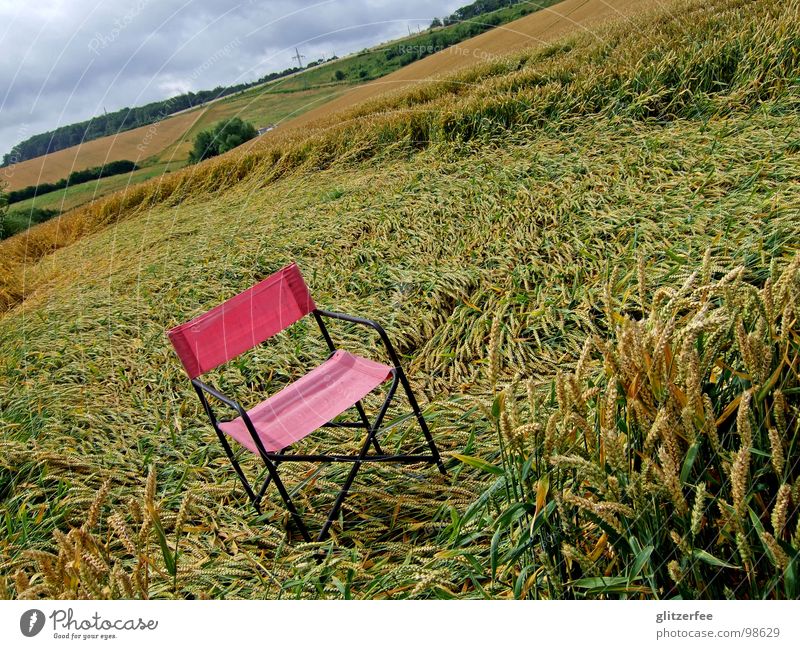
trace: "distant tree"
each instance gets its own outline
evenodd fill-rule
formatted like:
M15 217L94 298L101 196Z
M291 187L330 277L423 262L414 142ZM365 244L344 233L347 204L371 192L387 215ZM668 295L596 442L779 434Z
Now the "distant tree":
M334 75L334 79L337 81L341 81L345 79L346 75L344 71L340 69L337 69Z
M226 152L257 136L257 131L253 125L236 117L229 120L217 123L213 128L199 132L195 139L192 151L189 158L190 163L196 163L200 161Z
M197 134L195 138L194 145L189 157L189 163L195 163L218 154L214 145L212 131L210 130L204 130Z
M0 180L0 239L4 238L5 222L5 217L8 203L6 194L4 190L5 188L5 182Z
M440 18L436 17L434 17L429 27L431 29L432 29L444 26Z

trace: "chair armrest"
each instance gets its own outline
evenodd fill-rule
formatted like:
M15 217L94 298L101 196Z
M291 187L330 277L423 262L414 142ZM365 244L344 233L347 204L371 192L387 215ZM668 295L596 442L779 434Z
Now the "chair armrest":
M204 392L213 397L238 413L244 422L258 450L262 457L266 458L266 452L253 424L249 416L243 407L235 401L231 399L212 387L195 378L191 381L201 399L204 408L218 434L222 437L223 433L220 430L216 419L210 405L203 395Z
M198 389L208 394L237 412L244 420L248 419L246 412L240 404L222 394L222 393L210 386L195 378L191 380L192 384Z
M377 332L395 368L400 368L400 362L397 354L394 349L388 336L384 329L381 325L374 321L364 318L341 313L316 309L315 312L321 316L353 323L368 327Z

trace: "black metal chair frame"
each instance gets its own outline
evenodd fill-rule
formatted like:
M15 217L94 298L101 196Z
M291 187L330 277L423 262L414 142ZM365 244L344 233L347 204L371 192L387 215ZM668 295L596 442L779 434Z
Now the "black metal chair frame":
M392 364L392 379L384 401L371 425L360 400L353 405L358 411L360 422L326 422L322 427L366 429L367 434L357 455L321 454L286 454L287 446L276 453L266 451L246 410L237 402L196 378L192 379L192 383L230 462L239 477L248 496L257 512L261 513L260 502L272 481L306 542L313 540L278 473L278 466L283 462L351 462L353 465L316 540L321 541L327 537L331 526L336 519L362 463L371 462L420 463L424 462L436 464L441 474L446 475L446 470L427 424L390 340L382 326L372 320L340 313L316 309L311 312L332 355L337 349L323 319L329 318L362 325L372 329L377 333L387 352ZM430 455L420 454L384 454L377 437L386 413L397 390L398 386L402 386L430 450ZM268 476L257 494L250 485L208 400L207 395L236 411L245 424L266 467ZM370 447L374 447L375 453L368 454Z

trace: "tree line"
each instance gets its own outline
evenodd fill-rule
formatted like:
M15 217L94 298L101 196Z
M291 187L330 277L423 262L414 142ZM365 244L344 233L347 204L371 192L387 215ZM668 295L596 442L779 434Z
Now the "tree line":
M421 35L405 40L394 47L388 48L385 52L386 59L397 63L402 67L427 56L485 32L496 26L510 22L547 6L554 4L560 0L541 0L536 3L517 0L479 0L471 4L460 8L451 15L442 19L434 18L429 30ZM436 29L442 27L446 29Z
M478 0L468 5L456 9L451 15L441 19L435 18L433 22L432 26L446 26L474 18L521 2L523 0ZM532 5L532 9L538 9L535 3L527 3Z
M197 134L188 161L193 164L203 160L226 152L257 136L257 129L250 123L245 121L238 117L234 117L229 120L219 122L210 129L204 130Z
M126 108L96 116L88 120L59 127L53 130L35 135L14 146L11 151L3 156L2 166L13 164L60 150L91 140L157 122L169 115L248 88L251 84L240 84L229 87L218 87L211 90L188 92L166 100L153 102L139 107Z
M28 186L21 189L7 192L5 198L8 205L25 200L32 197L59 190L71 186L110 176L126 173L139 169L138 165L128 159L110 162L105 165L72 172L67 178L63 178L53 183L44 183Z

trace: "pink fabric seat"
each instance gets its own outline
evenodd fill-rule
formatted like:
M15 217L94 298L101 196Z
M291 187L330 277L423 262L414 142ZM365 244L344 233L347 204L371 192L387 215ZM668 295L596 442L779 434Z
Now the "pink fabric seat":
M298 441L349 408L390 377L393 367L354 355L339 349L326 361L247 412L267 452L278 451ZM238 417L231 421L218 424L221 430L254 453L258 453L255 443L242 418Z

